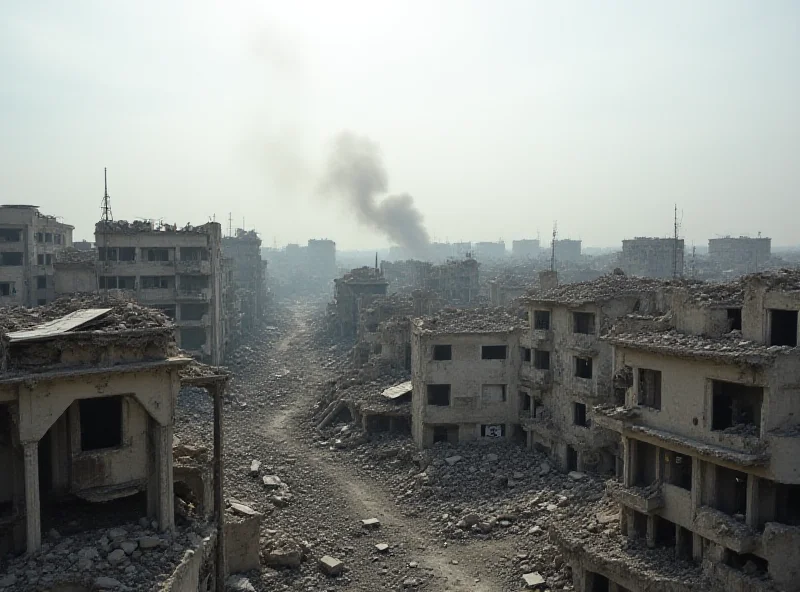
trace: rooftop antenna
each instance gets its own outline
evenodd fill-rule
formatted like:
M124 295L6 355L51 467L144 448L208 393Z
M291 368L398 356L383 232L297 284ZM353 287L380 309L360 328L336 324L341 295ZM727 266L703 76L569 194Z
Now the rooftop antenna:
M551 255L550 270L555 272L555 250L557 234L557 221L554 221L553 231L552 236L551 251Z
M692 278L695 278L696 272L696 262L695 258L696 252L696 248L694 244L692 246Z
M102 230L101 235L102 245L97 251L102 254L103 268L103 294L107 295L108 286L106 282L107 280L109 260L109 254L107 246L107 233L109 229L109 222L113 219L110 206L110 197L107 188L107 167L104 167L104 195L102 200L101 211Z
M101 221L108 222L113 220L110 205L110 197L108 193L107 186L107 168L104 168L104 184L105 188L104 195L101 208L102 214Z
M378 268L378 254L376 250L375 257L375 269L377 272Z
M677 203L674 206L674 234L673 241L673 277L678 277L679 274L678 269L678 244L679 230L680 226L678 221L677 212Z
M229 212L229 237L231 237L233 236L232 229L232 214L233 213Z

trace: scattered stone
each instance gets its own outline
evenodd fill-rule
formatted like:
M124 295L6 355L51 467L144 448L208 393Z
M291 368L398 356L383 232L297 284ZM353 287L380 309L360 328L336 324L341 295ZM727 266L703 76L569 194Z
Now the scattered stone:
M526 589L534 589L545 586L545 579L541 576L539 572L530 572L532 573L527 573L522 576L525 584Z
M251 463L249 473L251 477L256 477L259 475L261 463L259 460L254 460L251 461Z
M540 464L539 476L544 476L550 473L551 469L550 463L544 462Z
M248 506L239 503L231 503L231 508L235 514L246 516L258 516L260 512L257 512Z
M265 475L262 480L264 485L267 489L274 490L280 489L283 485L282 479L276 475Z
M344 564L339 560L328 555L321 557L318 563L320 570L324 573L329 576L335 577L340 575L344 568Z
M488 453L490 454L486 454L483 458L484 461L489 462L496 462L500 459L498 455L493 453Z
M381 525L380 521L376 518L369 518L367 519L362 519L361 522L363 528L368 529L378 529Z
M448 457L444 459L446 463L450 466L452 466L456 464L461 461L463 457L457 455L455 456Z
M94 587L97 589L113 589L121 586L121 582L113 578L103 576L97 577L94 581Z
M16 583L17 579L15 574L8 574L0 578L0 588L4 588L12 586Z
M125 552L121 549L116 549L107 555L107 560L112 566L117 565L123 561L126 556Z
M584 473L576 471L572 471L568 473L568 477L574 481L579 481L585 478L586 475Z
M130 541L125 541L120 544L120 549L124 551L126 555L130 555L137 549L138 545L136 542Z
M274 548L267 553L266 558L267 565L275 567L284 567L295 568L301 565L303 555L302 550L293 540L282 540Z
M230 575L225 582L226 586L226 590L233 592L255 592L255 589L251 582L246 577L239 575Z
M139 538L137 542L140 549L146 550L151 549L158 547L161 543L161 539L157 537L153 536L145 536Z

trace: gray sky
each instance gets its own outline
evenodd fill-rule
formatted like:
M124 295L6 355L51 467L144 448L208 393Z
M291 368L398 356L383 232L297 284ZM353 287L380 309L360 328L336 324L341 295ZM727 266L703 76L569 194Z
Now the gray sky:
M699 245L716 235L764 233L776 244L796 244L800 189L800 2L789 0L618 1L452 0L385 2L370 0L264 2L255 0L144 2L13 0L4 2L0 30L0 174L3 203L33 203L75 225L76 237L89 237L99 213L104 166L109 167L109 186L115 218L153 217L179 223L234 219L260 231L266 245L328 237L344 248L383 246L389 241L359 224L344 202L317 195L323 159L333 137L345 129L380 144L391 193L411 193L435 240L486 240L548 237L557 218L561 237L581 238L589 245L616 246L622 238L671 234L673 202L683 211L683 236Z

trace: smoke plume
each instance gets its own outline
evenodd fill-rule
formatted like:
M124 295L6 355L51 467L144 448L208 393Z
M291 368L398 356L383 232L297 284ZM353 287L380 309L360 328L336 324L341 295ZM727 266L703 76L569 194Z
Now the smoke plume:
M345 200L361 222L381 232L394 243L407 249L414 254L424 254L429 244L429 236L423 222L423 216L415 206L412 196L408 194L390 195L380 201L378 196L388 191L388 176L383 163L378 145L370 139L347 132L340 132L335 138L329 154L320 186L321 193Z

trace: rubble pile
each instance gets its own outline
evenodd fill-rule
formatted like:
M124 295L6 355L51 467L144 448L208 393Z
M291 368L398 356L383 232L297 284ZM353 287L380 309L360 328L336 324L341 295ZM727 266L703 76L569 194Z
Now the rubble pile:
M184 559L210 540L211 532L205 524L190 522L178 527L174 536L160 535L153 524L143 517L139 523L125 523L111 529L95 529L64 537L52 529L43 543L41 552L33 556L24 555L10 560L5 566L0 577L0 587L6 592L20 592L57 589L83 589L130 591L148 591L162 588L164 583Z
M87 264L94 265L97 260L97 252L94 250L82 250L71 247L66 247L55 252L54 259L56 264L62 263L67 264Z
M574 283L561 283L556 287L548 290L536 289L529 291L527 298L538 301L550 301L574 305L605 301L625 295L637 296L647 292L653 292L672 283L661 279L647 278L614 273L605 275L593 280Z
M428 316L414 321L423 332L446 334L463 333L492 333L509 332L527 327L527 323L524 319L514 315L504 308L492 308L458 309L447 308L442 310L434 316Z

